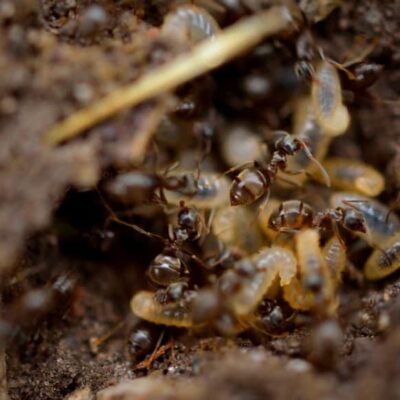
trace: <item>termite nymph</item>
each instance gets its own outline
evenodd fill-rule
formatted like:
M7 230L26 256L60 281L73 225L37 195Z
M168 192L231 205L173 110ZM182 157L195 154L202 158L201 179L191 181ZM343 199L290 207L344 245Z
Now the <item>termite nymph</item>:
M261 136L258 135L249 128L241 125L236 124L234 125L229 125L223 128L221 142L221 152L225 162L231 167L244 164L244 163L259 159L264 155L266 148L264 149Z
M336 136L345 132L350 124L350 116L346 106L342 102L341 86L339 76L336 67L329 61L323 60L317 65L312 84L311 97L317 121L327 135Z
M372 197L378 196L384 189L385 185L384 177L374 168L358 160L339 158L335 157L324 160L323 165L331 179L332 186L342 190L354 190L359 192L364 195Z
M231 249L237 249L245 254L252 254L260 248L263 242L261 233L257 226L254 226L255 215L249 209L245 208L237 209L229 206L218 210L216 212L212 222L212 232L219 240L223 242L225 246Z
M380 244L381 248L373 251L373 252L366 262L364 268L365 277L370 280L378 280L386 277L400 268L400 233L398 233Z
M308 147L314 158L320 162L324 159L331 141L332 137L325 134L324 130L317 123L313 107L311 101L308 97L302 97L295 101L293 120L293 136L298 138L307 143ZM290 181L294 183L302 183L307 179L307 174L314 176L317 172L317 167L307 155L303 152L299 152L289 158L287 164L287 169L291 171L297 171L296 175L291 175L281 171L278 176L283 176L286 181Z
M325 313L332 314L336 308L335 291L335 287L333 279L329 271L321 251L319 241L319 235L317 231L312 229L306 229L297 234L295 238L296 254L297 254L299 269L299 278L292 279L288 285L284 287L284 297L294 309L307 310L314 310Z
M235 272L239 277L239 286L230 296L229 301L235 313L238 317L246 315L253 311L258 304L272 286L276 278L279 277L281 286L285 286L292 280L296 273L296 261L294 255L288 250L278 247L271 247L262 250L249 258L238 261L235 267Z
M161 304L156 300L154 292L140 291L133 296L130 306L133 313L140 318L153 323L163 325L179 327L185 328L189 328L193 326L190 310L189 302L184 299L180 301L165 304Z
M327 266L334 281L339 284L341 280L341 276L345 268L347 259L346 254L346 250L342 243L337 237L333 236L325 245L322 250L323 259L324 259Z

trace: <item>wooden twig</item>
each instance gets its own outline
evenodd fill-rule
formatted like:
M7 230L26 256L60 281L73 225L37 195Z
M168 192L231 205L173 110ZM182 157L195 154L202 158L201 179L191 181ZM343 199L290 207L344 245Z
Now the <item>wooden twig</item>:
M211 70L216 68L254 46L266 37L276 34L284 30L296 29L296 21L289 9L283 6L276 6L252 16L243 19L222 31L215 38L204 41L197 45L191 52L183 54L172 61L155 69L131 84L117 89L105 97L85 108L76 112L59 123L55 124L45 135L44 140L47 145L56 145L80 134L87 129L125 109L136 105L155 96L162 94Z

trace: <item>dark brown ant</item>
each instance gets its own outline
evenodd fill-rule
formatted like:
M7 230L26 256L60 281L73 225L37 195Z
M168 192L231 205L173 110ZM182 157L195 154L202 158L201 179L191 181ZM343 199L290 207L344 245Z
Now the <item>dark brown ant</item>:
M345 64L345 70L340 71L342 83L344 88L350 90L354 92L360 92L364 93L367 89L375 83L380 76L383 69L383 65L373 62L365 61L361 61L347 66Z
M164 248L160 254L156 256L149 266L147 271L147 275L152 282L160 286L167 286L176 282L188 280L189 272L188 268L184 260L188 255L191 260L195 260L200 265L205 266L200 258L183 248L184 242L194 241L198 240L206 231L206 227L203 219L198 210L193 207L187 207L183 201L180 202L180 207L173 224L169 224L168 229L168 237L167 239L157 234L149 232L139 227L138 225L121 220L114 212L99 193L100 198L108 211L111 220L128 227L148 237L157 239L163 243Z
M293 156L302 149L310 159L317 165L324 177L327 186L330 186L330 180L323 167L313 156L304 141L296 137L290 136L288 133L279 131L282 136L275 141L275 150L269 163L254 161L253 166L243 169L233 180L230 190L230 201L232 206L251 204L264 195L269 194L271 186L277 177L278 171L284 171L287 167L287 156Z
M53 283L40 288L31 289L17 299L18 300L4 307L0 316L0 347L2 348L19 333L21 329L30 327L42 319L51 312L52 312L60 305L64 307L70 305L76 285L76 280L68 274L62 274Z
M158 340L160 336L160 330L158 326L154 324L149 323L145 321L140 321L137 326L135 326L129 336L128 343L128 350L131 357L134 363L136 363L140 361L155 348Z
M167 190L174 191L178 190L188 196L196 194L198 189L197 179L195 175L190 173L167 176L168 169L164 174L146 172L137 170L120 174L114 178L111 182L106 185L106 192L119 201L125 204L139 204L154 200L156 191L160 191L159 197L163 197L163 190Z
M284 232L291 232L307 228L315 228L331 230L337 232L337 226L340 226L352 232L356 233L367 234L368 228L363 213L350 206L348 208L340 207L332 208L315 213L311 206L299 200L289 200L281 203L278 209L271 213L269 220L269 227L275 231Z
M192 242L197 240L205 233L206 229L204 221L198 210L193 207L187 207L183 201L182 201L174 224L169 224L169 239L164 242L165 246L162 252L150 263L147 273L152 282L162 286L167 286L179 281L185 281L188 279L189 271L184 260L185 256L189 255L191 259L193 259L203 266L203 262L196 256L183 249L184 242Z
M383 258L389 262L389 258L384 249L381 248L379 244L375 243L363 212L354 205L351 200L342 202L349 207L338 207L315 213L310 206L298 200L291 200L281 203L279 209L272 213L269 219L269 227L273 230L280 232L294 232L306 228L315 228L333 231L343 246L344 244L338 229L339 226L353 233L366 239L369 245L381 253Z
M306 28L299 36L296 41L296 54L297 60L294 66L294 70L297 77L301 80L312 81L313 77L315 74L315 69L312 63L317 57L317 47L314 39L310 30Z

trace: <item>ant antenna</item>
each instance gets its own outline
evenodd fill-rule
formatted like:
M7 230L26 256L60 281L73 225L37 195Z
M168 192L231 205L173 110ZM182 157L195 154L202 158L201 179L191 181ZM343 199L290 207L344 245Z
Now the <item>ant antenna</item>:
M400 193L399 191L395 200L389 209L386 215L385 220L385 224L388 224L389 222L389 218L392 213L399 208L400 202Z
M138 225L130 223L124 221L119 218L108 204L102 195L100 191L97 188L97 192L100 199L103 205L106 209L108 211L109 215L108 219L110 219L121 225L126 226L131 228L137 232L150 238L154 238L166 243L166 239L161 236L160 235L149 232L139 227Z
M222 178L222 177L234 172L247 168L248 168L254 165L254 162L250 161L246 162L243 162L245 163L233 167L222 173L221 174L217 179L217 180Z
M331 187L331 180L328 174L325 169L322 165L312 154L309 148L305 142L301 139L297 139L302 143L303 149L307 156L310 160L312 162L317 166L321 173L327 187Z
M342 199L342 203L347 206L352 208L357 211L363 213L363 210L362 210L352 203L366 203L370 202L368 200L358 199L352 199L346 200L347 199L343 200Z

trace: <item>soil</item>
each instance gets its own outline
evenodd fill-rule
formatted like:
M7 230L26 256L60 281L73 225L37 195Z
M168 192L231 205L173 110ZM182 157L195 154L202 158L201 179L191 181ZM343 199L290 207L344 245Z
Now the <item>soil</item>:
M137 363L149 358L150 352L139 360L132 359L128 337L138 321L130 312L129 301L134 292L148 285L144 273L148 262L161 250L158 242L117 224L103 230L108 215L97 193L97 187L117 170L141 164L144 154L127 154L136 136L152 126L148 121L158 117L154 110L170 96L163 96L127 110L60 146L52 147L43 145L43 135L54 123L188 50L185 45L165 40L158 31L162 18L171 6L168 1L48 0L1 0L0 7L0 268L4 308L19 325L6 347L7 383L9 399L106 399L288 399L356 399L400 398L398 379L400 375L400 281L397 273L380 283L367 283L357 262L340 287L336 337L332 332L332 326L305 313L294 327L274 334L254 331L236 337L224 338L209 332L157 328L163 340L154 362ZM400 188L399 155L395 145L400 136L400 106L394 102L400 95L400 0L352 0L345 2L311 29L326 55L340 61L357 40L376 43L368 59L385 66L377 82L366 92L344 94L353 120L349 133L333 141L330 154L364 159L387 176L387 188L380 199L390 205ZM248 73L248 65L258 52L262 55L268 41L251 53L214 72L200 84L213 80L213 104L224 117L246 122L253 120L266 122L273 129L286 122L284 105L292 93L293 85L287 87L279 80L294 57L289 51L281 51L271 57L264 69L270 73L275 93L259 104L257 98L246 101L235 83ZM17 301L28 292L52 285L61 274L75 283L72 293L32 316ZM220 25L225 26L258 7L267 8L272 1L243 0L237 11L218 14ZM139 217L143 227L162 231L159 214L152 218ZM128 380L121 390L119 383Z

